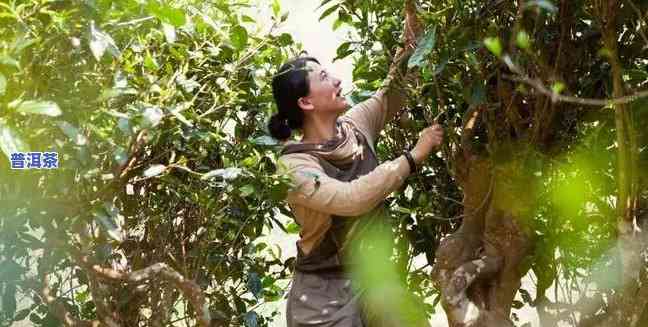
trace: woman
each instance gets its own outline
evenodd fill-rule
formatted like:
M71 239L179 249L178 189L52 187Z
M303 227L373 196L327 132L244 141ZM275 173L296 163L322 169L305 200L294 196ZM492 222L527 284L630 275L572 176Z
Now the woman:
M286 141L294 131L301 131L301 142L286 142L280 158L280 167L286 167L296 186L288 193L287 201L297 222L301 228L295 264L295 272L287 306L288 327L315 326L367 326L366 318L362 309L358 292L352 289L348 273L352 262L348 253L349 245L365 230L363 226L373 223L382 202L393 191L400 187L408 175L416 171L416 167L422 163L442 141L443 132L439 124L423 129L415 148L393 160L378 164L375 153L374 144L385 123L392 119L404 102L404 92L398 88L399 69L412 50L402 50L392 66L384 87L370 98L347 111L348 105L342 94L341 81L324 69L316 59L311 57L299 57L284 64L273 79L273 93L279 112L270 119L269 129L273 137Z

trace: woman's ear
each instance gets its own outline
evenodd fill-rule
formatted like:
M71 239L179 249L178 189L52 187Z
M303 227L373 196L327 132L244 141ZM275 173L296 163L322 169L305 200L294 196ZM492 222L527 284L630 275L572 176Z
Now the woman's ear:
M309 111L314 109L314 106L310 100L310 98L308 97L300 97L297 101L298 105L302 110Z

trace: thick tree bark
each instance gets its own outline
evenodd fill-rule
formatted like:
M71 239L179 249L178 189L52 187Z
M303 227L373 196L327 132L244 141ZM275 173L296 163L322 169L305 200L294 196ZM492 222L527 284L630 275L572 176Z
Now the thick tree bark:
M520 161L513 159L508 162L493 163L491 159L481 158L469 153L467 143L462 154L464 165L458 169L458 180L464 191L464 217L461 227L453 234L443 239L436 253L437 261L434 268L433 277L442 295L441 302L447 315L450 326L513 326L509 318L512 301L520 285L520 280L528 268L521 267L522 260L529 252L531 244L531 234L525 224L531 205L531 193L529 179ZM464 127L468 140L478 113L474 113Z

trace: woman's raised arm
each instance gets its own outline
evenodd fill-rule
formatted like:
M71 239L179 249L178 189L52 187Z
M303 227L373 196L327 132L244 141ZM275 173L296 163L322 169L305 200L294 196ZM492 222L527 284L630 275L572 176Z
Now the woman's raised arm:
M369 173L349 182L342 181L329 177L320 165L319 160L313 156L302 152L281 157L279 161L281 169L288 169L287 173L292 179L295 186L288 194L287 199L289 203L304 206L314 210L334 215L349 217L359 216L370 211L392 192L402 185L406 177L416 168L411 166L406 156L402 155L393 160L382 163ZM416 145L411 152L411 158L417 166L421 163L441 144L443 137L443 130L438 124L422 130Z
M387 77L384 81L382 86L372 97L353 107L345 116L355 122L358 127L362 129L374 143L376 138L386 123L392 120L398 111L402 108L406 101L407 94L405 88L410 77L407 68L407 64L416 47L416 41L422 32L421 24L417 16L414 0L405 0L405 20L403 30L404 47L398 50L389 68Z
M287 168L295 186L288 194L287 199L288 203L304 206L314 210L340 216L349 217L359 216L370 211L403 183L410 172L409 164L404 156L383 163L367 174L349 182L340 181L328 176L319 165L318 160L307 154L295 154L281 160L283 166Z

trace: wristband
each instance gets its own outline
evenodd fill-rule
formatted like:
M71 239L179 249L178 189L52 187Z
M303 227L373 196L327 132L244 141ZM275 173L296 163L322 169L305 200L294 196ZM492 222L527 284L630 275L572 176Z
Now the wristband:
M416 164L410 152L411 151L405 151L404 154L409 164L410 169L410 173L415 173L417 170Z

